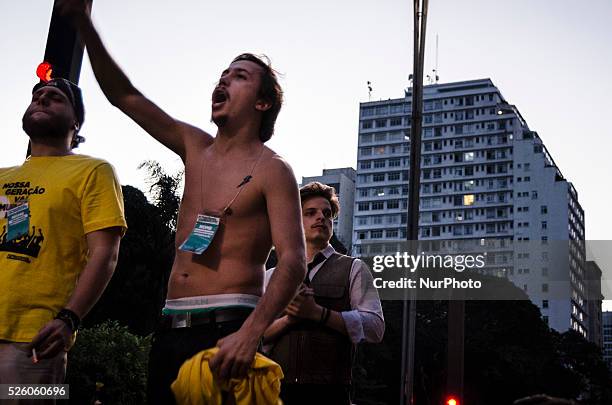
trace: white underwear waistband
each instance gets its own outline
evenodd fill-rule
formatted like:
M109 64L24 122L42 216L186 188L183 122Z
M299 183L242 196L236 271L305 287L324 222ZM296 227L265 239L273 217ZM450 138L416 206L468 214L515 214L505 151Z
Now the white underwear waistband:
M231 306L239 306L255 308L260 298L259 296L247 294L220 294L216 295L212 295L188 297L173 299L167 299L165 305L164 310L186 310L203 309L224 307Z

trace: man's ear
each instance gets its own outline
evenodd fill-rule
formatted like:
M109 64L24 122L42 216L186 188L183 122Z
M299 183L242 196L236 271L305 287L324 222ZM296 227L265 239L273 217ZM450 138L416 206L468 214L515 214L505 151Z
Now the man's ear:
M256 110L264 112L268 110L272 107L272 103L264 99L260 99L256 102L256 104L255 106Z

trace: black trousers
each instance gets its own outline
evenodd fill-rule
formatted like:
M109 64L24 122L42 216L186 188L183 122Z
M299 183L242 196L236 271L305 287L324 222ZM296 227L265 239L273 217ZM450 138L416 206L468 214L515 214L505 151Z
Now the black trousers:
M226 322L214 323L186 328L179 328L162 330L155 332L149 357L147 392L148 403L152 405L172 405L176 403L170 387L178 375L178 371L184 362L199 352L216 346L218 340L235 332L241 327L248 314L242 319Z
M306 384L284 383L281 386L281 392L280 396L283 401L284 405L351 405L350 394L350 386L346 385L332 384Z

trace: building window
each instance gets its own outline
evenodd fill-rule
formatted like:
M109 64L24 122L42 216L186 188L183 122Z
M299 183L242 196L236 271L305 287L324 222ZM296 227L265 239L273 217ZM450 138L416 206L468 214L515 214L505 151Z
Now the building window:
M393 172L388 174L388 180L391 181L396 181L400 179L400 172Z
M368 221L368 218L366 217L359 217L358 220L358 224L361 225L367 225Z
M385 147L383 146L379 146L381 147L375 147L374 150L373 148L374 154L379 155L385 154Z
M360 151L360 155L363 156L370 156L372 153L372 149L371 147L367 147L365 148L361 148Z
M384 209L384 202L380 201L376 202L372 202L372 210L380 210Z
M398 209L399 207L399 200L391 200L387 201L387 209Z
M546 230L547 228L547 221L542 221L541 224L542 230Z
M361 115L365 117L366 116L371 116L375 115L376 111L374 107L370 107L366 108L363 108L361 112Z
M376 135L375 133L374 140L376 142L382 142L386 141L387 137L387 133L377 133Z
M397 238L398 236L398 230L396 229L388 229L390 230L386 230L386 237L389 238Z
M377 173L373 175L373 181L376 182L381 182L385 181L385 174L383 173Z
M368 211L370 208L369 203L367 202L359 202L357 207L358 211Z
M399 167L401 164L401 160L396 158L397 159L389 159L389 167Z
M542 292L548 292L549 290L548 285L549 284L545 283L543 284L542 285Z
M389 141L394 141L403 140L404 138L404 134L400 131L394 131L396 132L389 133Z
M369 194L369 190L367 189L359 189L359 193L360 197L367 197Z
M374 163L373 167L376 168L384 168L385 166L385 160L375 160Z
M369 129L373 128L373 122L372 120L362 121L362 129Z
M400 117L396 118L391 118L390 121L390 126L401 126L402 124L402 118Z
M382 230L372 230L370 233L371 240L372 239L378 239L382 238Z
M390 106L390 110L391 114L403 113L403 108L404 108L402 104L394 104Z
M466 206L470 206L474 204L475 198L473 194L463 195L463 205Z
M376 127L379 128L386 127L387 125L387 120L385 119L380 119L376 120Z
M542 308L545 309L549 308L549 301L547 300L543 300L542 303Z
M541 208L541 214L544 215L548 213L547 207L546 205L542 205Z

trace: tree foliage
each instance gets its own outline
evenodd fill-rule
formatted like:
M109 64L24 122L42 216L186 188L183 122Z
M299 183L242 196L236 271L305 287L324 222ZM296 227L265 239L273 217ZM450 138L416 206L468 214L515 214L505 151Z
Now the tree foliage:
M160 217L163 223L167 225L174 231L176 230L178 214L181 200L179 192L184 174L184 169L173 175L167 174L158 161L149 160L139 164L139 169L145 168L148 173L148 179L150 186L150 192L153 198L153 203L159 210Z
M168 280L174 256L174 232L168 219L169 215L164 215L162 209L148 202L144 194L139 190L130 186L124 186L123 190L128 231L121 241L118 263L114 275L101 298L88 316L84 320L86 326L96 324L109 319L117 320L123 325L127 325L132 332L142 335L146 335L152 332L159 318L166 294Z
M121 405L143 404L147 401L145 397L146 387L146 376L150 343L150 337L141 337L131 334L126 327L120 325L115 321L108 321L91 328L83 329L79 334L75 345L69 353L69 364L66 382L70 388L70 402L74 404L90 404L96 391L96 383L103 384L100 395L106 400L102 403Z

